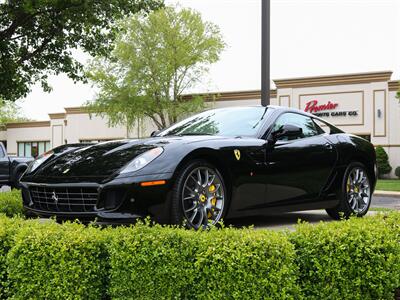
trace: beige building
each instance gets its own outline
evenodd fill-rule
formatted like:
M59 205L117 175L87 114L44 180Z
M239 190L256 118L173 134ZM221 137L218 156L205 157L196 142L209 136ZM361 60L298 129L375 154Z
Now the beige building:
M400 81L391 80L392 71L377 72L274 80L277 89L271 92L271 104L298 108L318 115L347 132L362 136L370 141L375 145L382 145L389 155L390 161L393 168L400 166L400 101L395 97L396 91L400 89ZM54 147L67 143L92 142L117 139L143 137L148 136L156 128L149 121L129 131L124 126L109 127L106 119L88 114L83 107L65 108L65 112L48 114L50 120L7 124L6 129L0 132L0 138L7 146L8 154L23 156L35 156ZM210 107L220 107L254 105L260 104L260 91L239 91L237 92L218 92L216 101L211 101L211 97L205 99Z

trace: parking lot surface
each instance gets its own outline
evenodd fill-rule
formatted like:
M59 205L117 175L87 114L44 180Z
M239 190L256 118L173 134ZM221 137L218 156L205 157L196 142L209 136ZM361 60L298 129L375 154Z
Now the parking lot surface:
M311 223L318 223L322 221L333 221L324 210L313 210L309 211L295 212L276 215L263 216L244 218L232 220L228 223L236 227L249 226L253 225L257 229L271 229L282 230L284 229L293 230L295 225L301 220ZM400 210L400 197L378 197L374 196L372 200L371 207L368 215L372 215L376 213L376 208L393 209Z

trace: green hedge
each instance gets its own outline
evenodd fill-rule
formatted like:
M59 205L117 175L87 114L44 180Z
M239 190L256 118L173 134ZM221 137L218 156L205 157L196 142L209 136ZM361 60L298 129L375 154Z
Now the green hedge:
M108 263L106 247L107 243L107 234L98 229L90 227L86 228L79 224L68 224L60 225L51 221L47 224L41 224L37 222L32 226L24 226L15 237L14 245L7 256L7 271L13 297L19 299L100 299L106 294L108 269Z
M400 219L398 214L393 214L390 218L386 218L382 215L375 217L370 217L339 222L325 223L315 226L305 224L298 226L296 231L288 236L296 248L297 253L296 260L300 269L299 276L299 281L302 292L309 299L393 299L393 291L400 286L400 229L394 230L399 223Z
M213 230L209 232L197 232L157 226L152 228L140 225L132 229L123 228L116 231L109 247L110 251L110 294L112 298L119 299L280 299L294 298L297 291L297 269L294 263L295 252L293 246L283 234L267 231L256 231L248 229L238 230L231 229Z
M199 232L155 225L138 224L134 226L105 229L73 223L58 224L53 221L25 220L19 217L11 218L0 216L0 298L29 299L232 299L393 299L394 290L400 286L400 213L394 212L375 216L314 225L300 224L294 232L276 232L264 230L226 228Z
M0 299L6 298L9 282L7 272L7 267L6 260L7 254L14 244L14 236L23 224L28 225L21 217L23 216L23 209L21 193L19 190L13 190L9 192L0 192L0 216L3 215L0 219ZM14 217L16 218L7 218L3 216Z
M4 214L9 217L17 216L22 216L23 214L23 207L22 202L21 191L15 189L9 192L0 192L0 214Z
M13 219L5 217L0 216L0 299L6 298L9 283L7 271L7 255L10 250L14 245L14 237L23 224L23 220L19 218L13 218Z

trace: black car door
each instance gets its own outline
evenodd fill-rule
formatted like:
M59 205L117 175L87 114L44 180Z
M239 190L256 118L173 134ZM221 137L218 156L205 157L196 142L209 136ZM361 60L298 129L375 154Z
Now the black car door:
M2 145L0 147L0 182L8 182L9 178L9 159L8 157L4 151Z
M302 128L302 135L292 138L282 138L277 140L276 143L267 150L266 161L266 205L269 206L293 204L311 201L317 199L321 191L325 186L337 160L337 156L335 148L328 141L324 136L324 132L313 122L312 118L305 115L290 112L280 115L273 126L272 131L276 130L283 125L288 124Z

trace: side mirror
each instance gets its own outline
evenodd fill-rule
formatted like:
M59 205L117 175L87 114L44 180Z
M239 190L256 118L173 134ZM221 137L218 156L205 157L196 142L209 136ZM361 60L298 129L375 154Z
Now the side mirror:
M299 127L294 125L287 124L282 126L277 130L271 133L269 139L268 137L268 142L274 144L278 140L287 137L290 141L290 139L300 137L302 134L302 128Z

